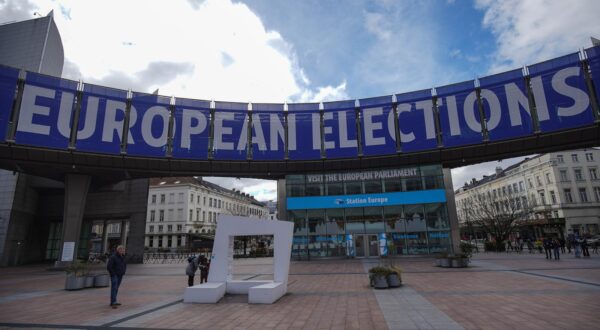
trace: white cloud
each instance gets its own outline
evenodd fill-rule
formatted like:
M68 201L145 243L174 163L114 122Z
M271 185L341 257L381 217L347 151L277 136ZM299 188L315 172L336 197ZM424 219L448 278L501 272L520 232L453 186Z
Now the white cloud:
M496 37L498 49L490 72L497 72L531 64L569 53L576 52L579 48L591 46L589 37L600 34L600 20L598 16L600 9L600 1L594 0L563 1L557 0L532 0L528 1L516 0L501 1L485 0L478 0L476 6L485 11L483 26L490 29Z
M245 178L240 178L210 177L205 177L202 179L221 186L228 189L234 189L249 194L259 201L268 201L277 199L277 185L276 181L270 180L251 179Z
M452 169L451 171L453 184L453 189L456 190L461 187L467 182L470 182L472 179L481 180L484 175L494 175L496 167L500 167L504 169L521 161L526 158L526 157L517 157L503 160L481 163ZM527 157L531 158L531 155Z

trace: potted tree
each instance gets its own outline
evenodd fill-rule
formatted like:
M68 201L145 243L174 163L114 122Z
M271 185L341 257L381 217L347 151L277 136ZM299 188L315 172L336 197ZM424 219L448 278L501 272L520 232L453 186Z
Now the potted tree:
M398 287L402 285L401 276L401 270L400 268L395 266L391 266L389 269L389 273L387 276L387 280L389 287L393 288Z
M373 267L369 270L369 274L371 285L372 286L377 289L384 289L388 288L388 284L387 277L390 272L388 268L380 266L375 266L377 267Z
M65 290L78 290L84 288L85 285L84 268L85 267L81 261L75 259L69 266L65 268L66 273Z

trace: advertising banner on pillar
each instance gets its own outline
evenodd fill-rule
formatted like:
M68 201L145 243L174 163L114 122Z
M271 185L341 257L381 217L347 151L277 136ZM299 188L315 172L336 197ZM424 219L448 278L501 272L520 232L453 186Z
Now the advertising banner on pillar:
M321 159L321 137L320 120L319 103L298 103L298 104L288 104L287 127L287 137L288 157L292 160L317 160Z
M444 147L449 147L473 144L483 142L483 137L481 131L481 118L480 118L474 81L472 80L436 88L438 98L437 103L442 134L442 142Z
M392 96L384 96L382 97L372 98L359 100L361 109L361 122L362 152L365 156L393 154L397 151L396 145L395 120L392 104Z
M137 156L148 156L161 157L166 155L168 139L170 115L170 97L134 92L132 96L130 112L129 113L129 128L127 148L127 154Z
M33 146L66 149L69 143L74 103L78 83L74 81L28 72L26 76L15 139L16 143Z
M247 159L248 136L248 103L220 102L216 102L214 125L214 138L213 149L214 159L221 160L243 160Z
M8 125L10 118L14 98L18 80L19 70L10 67L0 66L0 142L5 141Z
M348 101L328 102L324 103L323 124L323 142L326 157L330 159L339 158L358 157L358 138L356 125L355 100L346 100Z
M252 104L251 136L252 152L252 159L259 160L282 160L285 156L285 121L283 104Z
M437 148L437 143L434 114L431 89L428 89L406 93L396 95L398 120L398 128L402 152L412 152Z
M596 99L600 104L600 46L590 48L586 49L586 53L590 70L591 70L591 75L595 78L594 85Z
M581 64L579 58L579 53L571 54L533 65L528 67L538 120L542 133L581 126L593 123L594 118L591 109L590 101Z
M127 91L89 84L84 84L82 102L79 116L76 146L77 151L84 151L100 153L116 154L120 154L127 99Z
M199 159L207 159L208 155L210 124L210 101L178 98L175 100L174 121L174 127L172 151L173 158Z
M514 70L482 78L479 79L481 91L480 95L486 121L486 127L491 141L495 141L509 139L523 136L533 134L533 122L530 113L527 89L525 85L525 80L521 69Z

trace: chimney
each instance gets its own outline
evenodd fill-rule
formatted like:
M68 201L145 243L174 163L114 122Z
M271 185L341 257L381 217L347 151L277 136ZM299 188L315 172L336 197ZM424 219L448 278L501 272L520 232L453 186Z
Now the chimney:
M495 170L496 175L500 175L501 174L503 170L502 168L503 167L497 166Z

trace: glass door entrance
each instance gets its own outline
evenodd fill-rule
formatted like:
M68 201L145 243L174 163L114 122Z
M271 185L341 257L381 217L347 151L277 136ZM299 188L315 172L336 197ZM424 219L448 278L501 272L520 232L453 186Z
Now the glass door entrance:
M379 248L378 243L379 245L378 239L376 234L371 234L367 235L356 235L355 242L355 249L356 257L375 257L379 255Z

